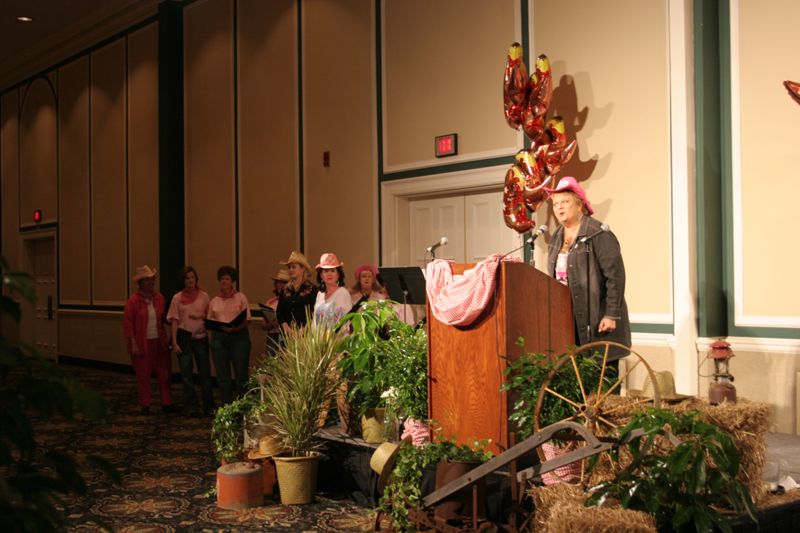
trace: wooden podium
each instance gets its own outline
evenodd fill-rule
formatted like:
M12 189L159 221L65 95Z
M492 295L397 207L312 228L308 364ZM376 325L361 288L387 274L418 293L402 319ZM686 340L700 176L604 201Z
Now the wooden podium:
M475 440L491 439L493 452L498 453L509 447L509 414L513 405L509 394L498 391L505 379L506 357L514 361L524 352L552 352L559 355L574 343L572 309L569 288L525 263L502 262L497 272L495 297L476 321L468 326L447 326L434 317L428 303L428 401L429 417L442 426L442 437L455 436L458 443L471 443ZM475 264L451 264L453 274L461 274ZM525 341L524 349L518 346L517 341L522 336Z

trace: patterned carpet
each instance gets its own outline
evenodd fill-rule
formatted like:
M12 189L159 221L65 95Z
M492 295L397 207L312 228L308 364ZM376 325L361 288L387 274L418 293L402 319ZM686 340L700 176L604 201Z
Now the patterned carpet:
M215 497L207 494L215 485L215 475L218 464L212 452L210 441L211 418L192 418L159 412L154 386L155 414L141 415L135 403L136 383L132 375L79 367L61 365L64 370L105 395L112 423L105 425L57 420L37 424L37 440L40 445L70 452L79 458L84 454L100 455L109 461L120 471L123 481L121 486L112 485L99 471L87 470L83 472L89 488L89 497L68 499L64 510L68 531L85 532L106 531L105 527L121 532L166 532L189 531L239 532L348 532L371 530L372 511L356 505L345 497L320 493L313 504L302 506L284 506L268 499L262 507L235 511L217 508ZM173 401L180 406L180 385L173 384Z

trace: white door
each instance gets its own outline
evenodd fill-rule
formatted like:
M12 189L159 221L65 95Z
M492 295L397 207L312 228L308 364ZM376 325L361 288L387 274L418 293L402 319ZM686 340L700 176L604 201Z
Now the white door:
M26 263L26 269L32 275L36 290L36 301L33 311L33 328L23 328L23 332L32 330L33 339L24 339L28 342L32 343L40 354L47 359L56 360L57 356L57 328L56 311L57 303L55 237L47 237L26 239L25 243ZM27 322L29 318L23 315L23 320Z
M436 259L451 259L457 262L477 263L494 253L508 253L521 245L522 241L520 236L505 225L502 214L502 191L465 195L463 194L433 199L413 200L409 202L410 240L409 255L412 259L411 264L423 267L432 258L426 253L425 249L445 235L449 243L436 249ZM509 255L522 258L523 251L519 250Z
M502 191L469 195L465 196L465 256L464 261L468 263L476 263L495 253L505 254L509 252L509 257L523 257L522 249L511 252L521 246L522 239L517 232L509 228L505 224L503 216Z
M409 202L410 235L409 250L410 264L424 268L427 262L431 260L431 254L426 251L428 247L437 242L443 237L447 237L447 244L438 247L435 251L435 257L439 259L453 259L457 261L463 261L465 245L464 232L464 196L418 200Z

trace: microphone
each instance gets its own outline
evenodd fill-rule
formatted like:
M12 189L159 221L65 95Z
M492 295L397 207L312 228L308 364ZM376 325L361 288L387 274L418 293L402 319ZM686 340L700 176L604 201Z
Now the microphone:
M521 249L526 245L533 245L534 241L541 235L548 231L548 227L545 223L538 228L536 230L522 245L502 255L500 259L502 259L511 254L516 252Z
M547 224L542 224L525 242L529 245L533 245L534 241L540 236L548 231L548 227Z
M447 237L443 236L442 238L430 246L426 248L426 252L432 253L440 246L448 244L448 240Z
M598 235L605 232L609 231L610 227L607 224L603 223L605 224L601 224L600 229L594 233L590 235L582 237L578 242L585 243Z

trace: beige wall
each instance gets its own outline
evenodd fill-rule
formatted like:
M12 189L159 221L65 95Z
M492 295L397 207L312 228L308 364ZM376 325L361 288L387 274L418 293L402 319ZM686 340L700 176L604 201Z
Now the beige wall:
M565 116L568 136L578 139L578 150L560 176L573 175L581 181L595 210L595 217L609 224L620 241L627 272L626 297L634 322L637 314L663 315L671 323L671 289L670 130L667 1L612 0L600 3L589 0L572 0L568 2L534 1L532 19L533 54L547 54L552 63L554 84L553 112Z
M43 209L43 222L55 222L58 218L56 198L57 174L56 152L57 132L56 103L54 91L48 78L40 77L31 82L22 93L19 130L20 200L21 226L33 226L33 212L37 209Z
M519 22L516 18L515 0L485 2L481 0L447 0L441 1L412 0L400 2L384 2L383 48L384 104L384 166L387 171L397 169L514 153L517 148L517 135L504 122L501 92L506 49L515 40ZM459 157L435 161L434 156L434 137L448 133L459 133Z
M377 261L377 236L376 165L374 141L374 85L372 13L373 1L333 2L309 0L303 2L303 86L304 188L307 255L312 266L317 264L320 254L334 251L345 264L347 285L353 284L353 271L358 264ZM331 167L323 167L323 151L331 152Z
M234 175L233 56L233 6L231 0L201 0L188 6L184 11L184 105L185 211L186 231L185 248L186 260L197 269L201 282L213 292L216 288L216 269L223 264L235 265L235 226L236 206Z
M742 281L742 314L768 322L787 322L786 317L800 327L800 283L792 282L776 284L785 268L780 265L800 265L800 248L786 243L787 236L797 225L797 199L800 195L800 159L798 155L798 132L800 128L800 107L788 94L782 84L785 79L800 81L797 47L797 22L800 18L800 3L793 0L770 0L763 2L738 1L739 58L738 67L739 102L741 146L741 182L737 192L742 196L740 209L734 208L735 223L741 227L741 237L737 239L741 260L741 271L736 273ZM770 251L780 250L778 258L772 260Z
M89 57L85 56L59 69L59 197L60 209L59 214L60 300L62 304L91 305L90 230L89 137Z

